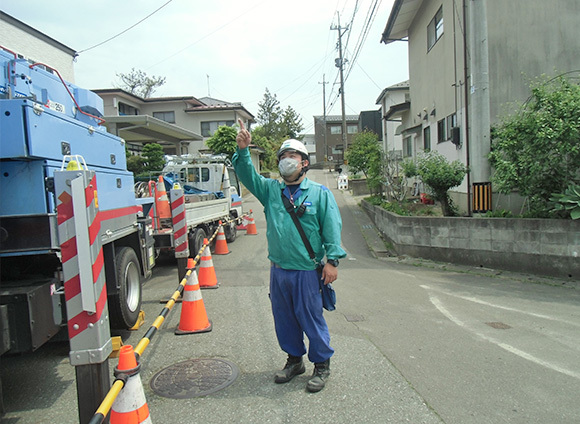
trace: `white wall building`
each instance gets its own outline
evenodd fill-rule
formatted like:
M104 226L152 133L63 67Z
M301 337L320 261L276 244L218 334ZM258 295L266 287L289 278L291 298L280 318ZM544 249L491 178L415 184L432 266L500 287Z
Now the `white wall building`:
M410 106L409 85L409 80L384 88L375 103L381 106L383 141L383 150L385 153L398 158L403 156L403 147L401 134L402 124L402 115L409 110Z
M76 55L76 51L41 32L33 28L0 10L0 33L1 35L0 44L14 53L21 59L26 59L31 63L39 62L48 65L48 67L56 69L63 78L69 82L74 83L74 59Z
M109 131L123 137L131 146L131 150L140 151L142 144L150 142L160 143L168 154L182 154L203 151L206 147L204 142L222 125L234 126L240 118L249 129L254 120L253 115L245 109L241 103L230 103L207 97L199 99L192 96L172 97L143 98L118 88L112 89L98 89L94 90L104 101L106 125ZM161 137L160 132L163 127L170 132ZM168 130L172 128L174 132Z

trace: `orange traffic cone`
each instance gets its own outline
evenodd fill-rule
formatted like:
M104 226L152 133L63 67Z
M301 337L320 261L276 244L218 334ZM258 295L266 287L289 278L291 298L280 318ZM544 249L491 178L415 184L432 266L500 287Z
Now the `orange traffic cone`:
M253 214L252 210L250 210L247 227L246 235L258 235L256 225L253 216Z
M214 268L210 250L207 239L204 239L204 244L206 246L201 257L200 263L199 274L199 284L202 289L217 289L219 286L217 282L217 279Z
M178 327L175 332L176 335L180 335L198 333L208 332L212 330L212 323L208 319L201 293L200 288L195 270L192 271L184 288L182 306L180 320Z
M240 219L241 219L241 223L238 225L236 226L237 230L243 230L243 231L247 230L247 215L243 215Z
M164 219L171 218L171 211L163 177L164 176L160 175L158 180L156 197L155 198L155 204L158 214L159 218Z
M110 424L122 424L133 423L137 424L146 423L151 424L151 420L148 406L146 401L140 376L139 374L140 368L131 345L123 345L120 350L118 366L115 368L114 373L116 377L122 374L128 375L128 379L123 388L113 403L110 418Z
M195 266L195 263L194 258L188 258L187 263L186 269L189 270L189 269L194 270Z
M219 221L219 226L218 233L215 246L214 253L218 255L225 255L231 253L228 249L227 243L223 227L221 221Z

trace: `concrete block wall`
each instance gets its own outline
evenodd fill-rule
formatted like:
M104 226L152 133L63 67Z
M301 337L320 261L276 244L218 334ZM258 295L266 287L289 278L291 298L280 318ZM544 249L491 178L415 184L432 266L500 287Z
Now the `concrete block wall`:
M394 214L363 200L362 207L385 238L389 240L398 254L460 264L550 276L580 281L580 222L571 220L489 218L443 217L407 217Z

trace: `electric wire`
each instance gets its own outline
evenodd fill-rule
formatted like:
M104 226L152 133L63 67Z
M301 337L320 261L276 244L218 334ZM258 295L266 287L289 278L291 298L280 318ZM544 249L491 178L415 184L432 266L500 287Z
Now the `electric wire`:
M166 6L174 0L168 0L167 2L157 9L139 21L133 25L112 37L101 42L93 46L86 49L81 50L76 53L77 56L81 53L91 50L104 44L109 42L127 32L138 25L146 20L155 14Z
M358 62L358 58L366 41L372 25L376 16L382 0L375 0L369 7L363 25L363 27L360 33L353 53L350 57L352 58L349 63L344 80L346 82L355 64L357 64L362 71L377 88L381 88L366 72ZM329 103L326 109L331 112L341 94L339 90L335 95L333 87L329 96ZM348 45L346 42L344 51L348 54L343 55L343 57L349 56ZM354 19L355 11L351 20L351 25L350 30L352 33L352 26L354 23ZM334 81L337 82L339 75L339 71Z
M192 43L159 61L148 67L147 69L151 69L161 63L163 63L195 45L223 29L252 11L259 6L268 0L264 0L264 1L257 3L252 7L247 9L242 13L238 15L233 19L220 26L213 31L206 34Z
M350 63L346 76L345 80L348 79L353 67L356 62L365 43L373 23L376 16L376 11L377 11L381 1L375 0L373 4L369 8L365 21L364 28L360 34L356 45L354 54L353 58Z

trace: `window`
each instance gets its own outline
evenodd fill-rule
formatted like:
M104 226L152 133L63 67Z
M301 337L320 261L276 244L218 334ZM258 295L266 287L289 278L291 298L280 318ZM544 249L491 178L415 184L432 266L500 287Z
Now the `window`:
M439 143L443 142L447 139L446 126L446 119L444 118L440 120L439 120L437 124L437 142Z
M202 136L207 137L208 137L212 136L217 129L221 126L227 126L231 127L235 124L233 120L229 120L227 121L209 121L201 122L201 130Z
M139 111L138 109L134 107L121 102L119 102L118 105L118 112L120 116L133 115L139 115Z
M443 18L442 9L442 5L437 12L434 17L430 22L427 28L428 52L432 48L443 34L444 30Z
M347 134L354 134L358 133L358 125L347 125Z
M330 126L330 134L342 134L342 127L339 125L334 125Z
M423 131L423 150L425 151L429 151L431 150L431 146L430 127L426 127Z
M193 168L187 168L180 171L181 180L184 181L185 173L187 171L187 183L194 183L205 182L209 181L210 176L210 172L209 168L203 167L198 168L197 166Z
M412 138L410 135L403 140L403 156L406 157L411 157L413 153L412 146Z
M229 167L227 169L230 181L230 185L234 187L236 190L238 195L241 195L241 191L237 175L234 170L233 168Z
M455 113L450 115L447 118L446 126L447 134L446 139L451 139L452 137L452 128L457 126L456 123L456 115Z
M153 112L153 117L170 123L175 123L175 112L173 111L167 111L165 112Z

